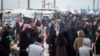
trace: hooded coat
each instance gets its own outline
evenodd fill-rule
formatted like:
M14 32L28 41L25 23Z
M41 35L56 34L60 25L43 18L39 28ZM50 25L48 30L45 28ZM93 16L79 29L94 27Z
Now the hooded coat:
M92 51L91 44L91 40L87 38L84 38L83 41L83 46L79 48L79 56L91 56L91 49Z

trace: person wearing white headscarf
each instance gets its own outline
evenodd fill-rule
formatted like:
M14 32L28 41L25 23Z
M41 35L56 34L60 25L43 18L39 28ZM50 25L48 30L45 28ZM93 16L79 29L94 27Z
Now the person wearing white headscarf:
M90 53L92 49L91 46L91 40L88 38L84 38L83 41L83 46L79 48L79 56L90 56L91 53Z

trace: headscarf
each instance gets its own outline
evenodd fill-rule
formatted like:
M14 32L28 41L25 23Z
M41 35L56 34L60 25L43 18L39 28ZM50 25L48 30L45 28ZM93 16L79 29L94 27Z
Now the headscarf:
M91 47L91 40L88 38L84 38L83 41L83 46L86 46Z
M23 31L27 29L27 28L31 28L31 25L29 24L24 24L22 30Z

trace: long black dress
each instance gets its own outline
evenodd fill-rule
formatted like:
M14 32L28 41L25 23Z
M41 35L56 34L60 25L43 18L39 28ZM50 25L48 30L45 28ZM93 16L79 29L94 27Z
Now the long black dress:
M29 37L28 36L28 32L26 31L24 31L20 33L20 45L19 43L20 48L20 52L19 56L28 56L27 51L26 53L26 48L27 48L30 43L31 45L31 41Z
M10 50L10 41L7 37L9 34L10 33L9 30L4 30L2 36L0 44L0 56L9 56Z

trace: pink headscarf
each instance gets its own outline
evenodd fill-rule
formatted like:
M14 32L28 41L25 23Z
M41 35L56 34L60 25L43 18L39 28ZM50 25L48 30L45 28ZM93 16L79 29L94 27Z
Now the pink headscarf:
M24 24L23 27L22 31L26 30L27 28L31 28L31 25L29 24Z

